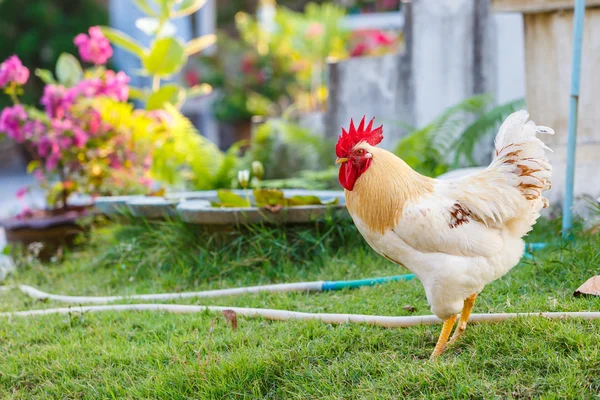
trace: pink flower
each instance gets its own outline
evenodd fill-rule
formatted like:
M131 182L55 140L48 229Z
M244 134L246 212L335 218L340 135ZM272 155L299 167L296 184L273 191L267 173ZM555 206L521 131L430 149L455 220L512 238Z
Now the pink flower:
M64 118L66 113L72 105L74 99L67 95L69 92L63 85L54 85L50 84L45 86L43 95L40 102L45 108L46 112L50 118L56 118L60 119Z
M89 35L81 34L77 35L74 40L74 44L78 47L79 53L82 59L87 62L90 62L96 65L104 65L113 54L113 51L109 41L106 38L99 27L95 26L88 29Z
M20 59L15 55L13 55L3 62L0 66L0 88L5 87L10 83L14 83L19 85L23 85L27 82L30 73L28 68L24 67Z
M82 148L84 147L88 140L88 135L85 131L78 127L73 128L73 137L75 146Z
M144 157L143 164L144 165L142 165L144 169L148 169L151 167L152 163L152 158L150 155L146 155L148 156Z
M247 75L251 72L254 66L254 61L255 61L253 56L249 54L247 54L242 58L240 67L242 72Z
M50 171L54 170L57 166L60 159L60 156L57 154L51 154L46 160L45 164L45 168Z
M35 178L39 181L43 181L45 178L41 169L36 169L33 173L34 178Z
M57 140L48 136L42 136L37 144L37 148L38 154L42 157L46 157L52 154L56 154L60 153L60 146Z
M98 111L94 110L89 110L88 130L91 135L96 135L100 130L102 126L102 122L100 113Z
M111 70L107 70L105 74L104 85L101 89L100 93L115 100L123 102L128 100L129 94L129 89L128 85L130 81L130 77L128 77L122 70L117 73Z
M372 37L373 39L376 44L382 46L389 46L393 44L394 43L394 39L389 35L382 31L378 31L373 32Z
M139 179L139 183L149 188L151 187L153 183L152 179L151 179L147 177L142 177L140 178Z
M70 89L67 94L67 97L69 100L74 102L77 97L82 96L88 98L96 96L103 87L103 83L102 79L98 78L92 78L80 81L76 86Z
M191 87L198 85L200 82L200 76L198 72L193 70L187 70L184 75L185 80L188 86Z
M27 219L33 217L34 213L29 207L25 206L24 206L19 214L15 215L18 220L22 220Z
M22 200L28 192L29 191L29 187L26 186L21 188L16 192L16 195L17 199Z
M316 22L312 22L309 26L306 32L305 37L308 38L315 38L321 36L322 36L325 31L323 24Z
M366 53L369 49L369 47L366 43L362 42L360 43L359 43L351 50L350 55L352 57L359 57Z
M11 138L19 143L21 143L26 139L22 128L24 122L27 118L27 113L22 105L15 105L13 106L4 108L0 116L0 132L4 132Z
M28 121L24 124L23 129L23 135L26 140L34 138L38 138L42 136L47 130L45 125L41 122L37 120Z

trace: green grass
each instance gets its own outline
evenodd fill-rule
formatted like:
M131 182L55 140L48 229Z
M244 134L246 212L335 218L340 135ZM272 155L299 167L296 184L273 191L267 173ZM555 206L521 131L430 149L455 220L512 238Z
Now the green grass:
M427 361L439 333L440 325L393 329L361 325L330 325L315 321L276 321L238 317L238 329L234 331L221 315L208 313L179 315L144 312L80 314L75 309L70 315L4 319L0 322L0 398L148 398L207 399L238 398L310 399L385 398L597 398L600 394L600 321L522 318L497 324L471 324L462 340L434 363ZM292 281L354 279L399 274L405 271L372 253L350 224L320 226L320 233L301 228L290 231L259 229L239 235L230 232L212 236L176 222L106 227L93 232L90 244L55 263L41 264L35 260L20 259L18 271L6 283L26 283L56 294L106 295L198 290ZM572 293L584 280L600 272L600 236L579 235L573 244L560 244L524 261L503 278L488 286L478 299L473 312L599 311L600 298L573 298ZM272 308L316 312L362 313L377 315L411 315L407 304L417 309L411 314L430 314L421 284L415 280L359 289L324 293L261 294L222 298L184 300L177 303ZM35 301L13 290L0 295L0 311L56 307L63 304ZM531 240L545 240L557 236L557 222L541 221Z

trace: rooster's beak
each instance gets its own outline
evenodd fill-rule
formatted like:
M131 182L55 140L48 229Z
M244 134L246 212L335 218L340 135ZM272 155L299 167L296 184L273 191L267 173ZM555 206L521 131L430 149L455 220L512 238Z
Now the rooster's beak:
M336 164L340 164L344 163L348 161L348 158L340 157L339 156L336 160Z

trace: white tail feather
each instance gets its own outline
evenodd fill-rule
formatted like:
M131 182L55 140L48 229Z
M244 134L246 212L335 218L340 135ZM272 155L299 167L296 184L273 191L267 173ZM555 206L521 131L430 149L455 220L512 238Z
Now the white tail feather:
M529 115L526 111L522 110L510 115L500 128L495 140L496 157L489 168L501 168L508 171L516 176L515 185L527 199L533 203L535 213L548 205L547 199L542 196L542 192L551 188L551 167L546 156L546 151L552 151L535 134L554 134L553 129L543 126L536 126L533 121L528 121Z

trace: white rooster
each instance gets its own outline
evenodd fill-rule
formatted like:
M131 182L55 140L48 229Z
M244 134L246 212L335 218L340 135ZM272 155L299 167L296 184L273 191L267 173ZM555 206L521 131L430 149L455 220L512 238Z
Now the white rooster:
M486 284L504 275L520 261L525 247L522 237L532 229L541 209L549 205L541 193L550 188L551 168L544 152L550 149L536 137L537 133L553 134L553 129L534 125L526 111L518 111L509 116L500 128L495 141L496 156L489 167L483 171L463 178L438 180L421 175L413 170L402 160L388 151L375 147L383 139L382 126L373 129L373 119L366 127L364 118L357 128L352 121L348 131L343 129L336 146L337 163L341 165L338 179L344 188L348 209L359 231L374 250L392 262L405 266L419 278L423 285L433 313L444 321L442 331L432 355L433 359L442 353L457 318L457 313L461 314L452 342L464 332L474 301Z

